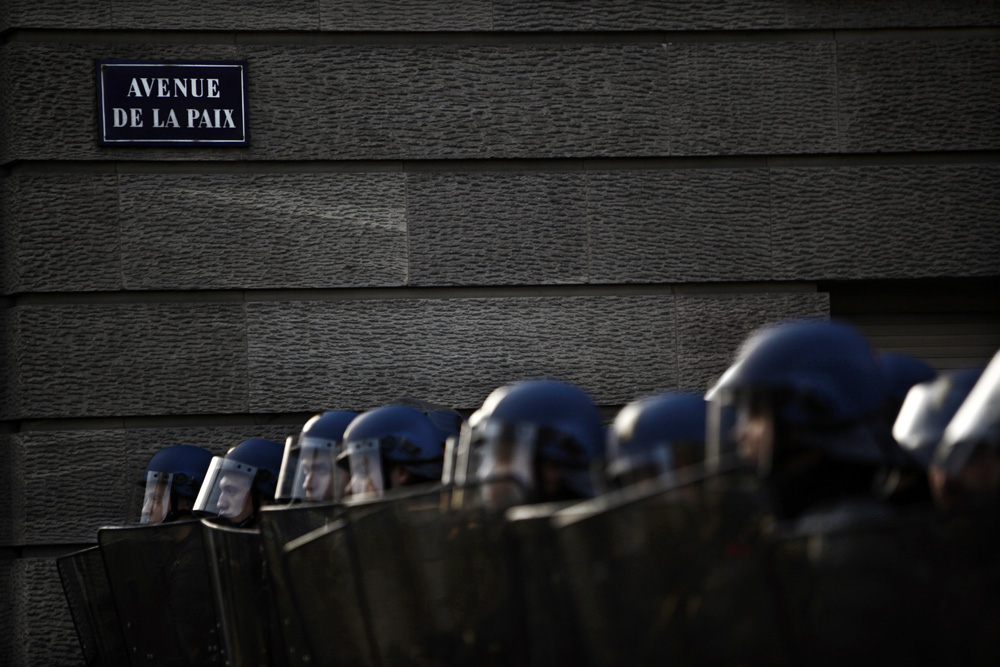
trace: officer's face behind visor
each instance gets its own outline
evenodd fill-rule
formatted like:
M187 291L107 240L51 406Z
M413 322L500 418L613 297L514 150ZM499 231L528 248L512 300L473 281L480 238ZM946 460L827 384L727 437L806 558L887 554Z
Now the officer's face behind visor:
M243 463L219 457L215 457L212 461L194 507L195 512L206 515L222 517L238 525L253 515L253 506L251 494L251 485L258 469Z
M348 496L355 498L374 497L383 493L385 489L380 451L380 444L378 440L353 441L344 445L343 451L338 458L338 466L347 473L337 479L343 480L342 486L339 482L334 489L336 501Z
M505 424L487 420L476 425L469 433L470 441L468 451L467 482L477 486L480 495L479 500L483 506L492 509L500 509L528 502L536 489L534 458L538 433L536 428L527 424Z
M719 392L709 396L708 421L706 435L707 440L706 463L708 467L725 466L727 462L735 460L765 476L770 473L775 445L775 421L771 402L764 397L728 392Z
M140 520L141 524L160 524L165 520L171 509L170 502L173 477L172 473L149 471L146 476Z
M334 500L343 489L348 477L345 470L336 464L336 458L339 452L339 442L307 437L300 440L300 451L292 493L293 499L313 502Z

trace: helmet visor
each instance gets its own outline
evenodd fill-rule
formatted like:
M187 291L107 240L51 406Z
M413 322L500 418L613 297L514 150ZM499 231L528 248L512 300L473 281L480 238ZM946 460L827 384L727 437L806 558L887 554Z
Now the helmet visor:
M293 500L293 484L295 480L300 452L297 435L288 435L286 439L281 465L276 486L275 501L279 503L286 503Z
M484 506L491 509L500 509L527 502L536 488L534 459L537 439L537 429L531 424L507 424L486 420L469 430L469 443L466 452L468 460L465 468L465 483L478 487L480 495L478 501Z
M341 450L341 443L338 441L306 436L299 441L299 452L294 480L291 487L291 497L296 500L313 502L334 500L335 489L343 489L347 476L346 471L335 463Z
M668 443L663 443L643 452L624 453L608 462L606 474L611 488L619 489L663 478L668 479L672 476L676 466L673 447Z
M337 460L340 468L345 469L346 474L341 478L344 482L342 487L335 485L334 490L335 499L339 500L345 496L360 497L380 495L385 489L385 482L383 478L381 461L379 440L374 439L346 443Z
M196 513L207 516L219 516L239 524L253 514L251 490L257 468L241 462L216 456L212 461L194 507Z
M171 492L173 480L173 473L150 471L146 475L145 484L143 488L143 498L140 513L140 524L159 524L164 522L171 510Z
M956 476L962 472L978 448L996 451L1000 449L1000 352L990 363L948 424L934 455L934 464L945 471L948 475Z

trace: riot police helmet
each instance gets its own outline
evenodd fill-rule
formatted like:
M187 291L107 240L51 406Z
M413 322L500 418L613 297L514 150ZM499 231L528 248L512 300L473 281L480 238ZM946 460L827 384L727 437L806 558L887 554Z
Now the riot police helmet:
M136 482L141 499L140 522L154 524L169 522L189 517L194 503L213 457L208 449L191 445L171 445L158 450L148 461L142 474Z
M282 445L274 441L261 438L251 438L241 442L229 450L225 456L213 458L204 483L194 506L195 514L206 517L218 517L234 525L243 527L253 525L260 507L273 502L284 449Z
M712 437L731 438L741 459L755 467L762 478L768 479L780 512L796 515L806 505L841 495L866 493L878 471L910 464L892 438L884 412L889 393L887 379L866 338L850 326L835 322L811 320L779 323L752 333L740 348L735 361L705 397L712 403L736 408L735 427L714 432ZM730 451L733 447L715 444L714 451Z
M948 424L983 372L982 368L946 371L934 379L913 385L909 390L893 426L893 437L924 469L929 468L936 446L940 441Z
M343 486L342 469L335 464L341 451L344 431L358 413L352 411L335 410L321 412L307 421L297 436L288 436L277 487L276 498L279 502L296 501L316 502L333 500L336 488Z
M889 396L889 408L888 413L894 420L910 389L915 385L932 381L937 376L937 372L927 362L914 356L897 352L883 351L878 353L877 357L887 381L887 389Z
M351 421L343 435L343 448L338 457L338 464L349 473L344 488L339 490L337 495L364 496L380 495L389 489L421 483L441 480L445 441L450 434L438 428L422 411L407 405L387 405L360 414Z
M935 451L930 470L930 476L935 499L944 506L959 504L978 505L986 504L995 505L1000 498L1000 351L990 362L948 424Z
M600 413L591 398L580 387L554 380L527 380L499 387L488 396L480 409L471 416L460 449L456 480L460 484L500 482L517 484L516 495L510 502L543 502L591 497L595 494L591 466L602 456L604 445L604 429Z
M608 432L606 452L605 480L608 488L622 488L654 479L669 477L676 470L701 462L704 457L705 440L706 404L702 396L693 392L673 391L633 401L620 410Z

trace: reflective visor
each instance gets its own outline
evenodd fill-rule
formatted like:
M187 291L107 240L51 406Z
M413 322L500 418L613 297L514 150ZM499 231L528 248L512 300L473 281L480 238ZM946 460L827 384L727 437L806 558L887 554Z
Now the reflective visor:
M335 500L339 500L343 496L364 496L379 495L385 490L386 486L383 476L380 452L380 444L378 439L373 439L346 443L337 458L338 466L346 470L347 480L343 488L334 487Z
M336 465L337 457L341 451L341 442L306 436L299 441L298 454L295 476L290 490L292 499L312 502L333 500L337 489L343 489L347 476L345 470Z
M140 524L159 524L163 522L171 510L170 502L173 473L149 471L146 475L143 497L140 515Z
M286 439L281 465L276 486L275 499L276 503L286 503L293 500L293 485L296 475L300 451L296 435L289 435Z
M505 424L488 420L479 423L462 435L466 442L459 445L458 475L456 481L460 484L477 487L480 491L476 503L492 509L500 509L528 502L536 490L535 469L535 457L538 429L532 424Z
M241 522L250 516L253 511L250 492L257 468L241 462L220 457L214 457L210 465L194 507L195 512L203 515L224 517L236 523Z
M641 452L625 453L608 462L606 474L613 488L623 488L647 481L671 477L675 468L674 454L673 447L668 443L663 443Z
M1000 353L997 353L946 427L942 439L935 452L934 464L953 476L958 476L979 447L996 451L1000 449Z

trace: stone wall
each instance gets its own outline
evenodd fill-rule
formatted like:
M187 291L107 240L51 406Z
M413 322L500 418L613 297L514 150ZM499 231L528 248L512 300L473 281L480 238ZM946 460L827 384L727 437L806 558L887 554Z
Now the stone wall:
M219 453L247 436L282 438L320 408L366 409L407 394L471 411L502 382L548 374L582 384L608 412L637 396L672 387L703 388L722 371L745 333L777 318L830 315L829 281L996 279L1000 273L1000 113L1000 6L996 2L737 0L721 2L608 1L266 0L220 3L131 0L8 0L0 6L0 621L0 663L18 666L83 663L52 559L94 540L97 527L125 519L132 476L153 450L168 444L201 444ZM98 142L94 61L106 59L239 59L248 62L250 145L244 148L103 148Z

